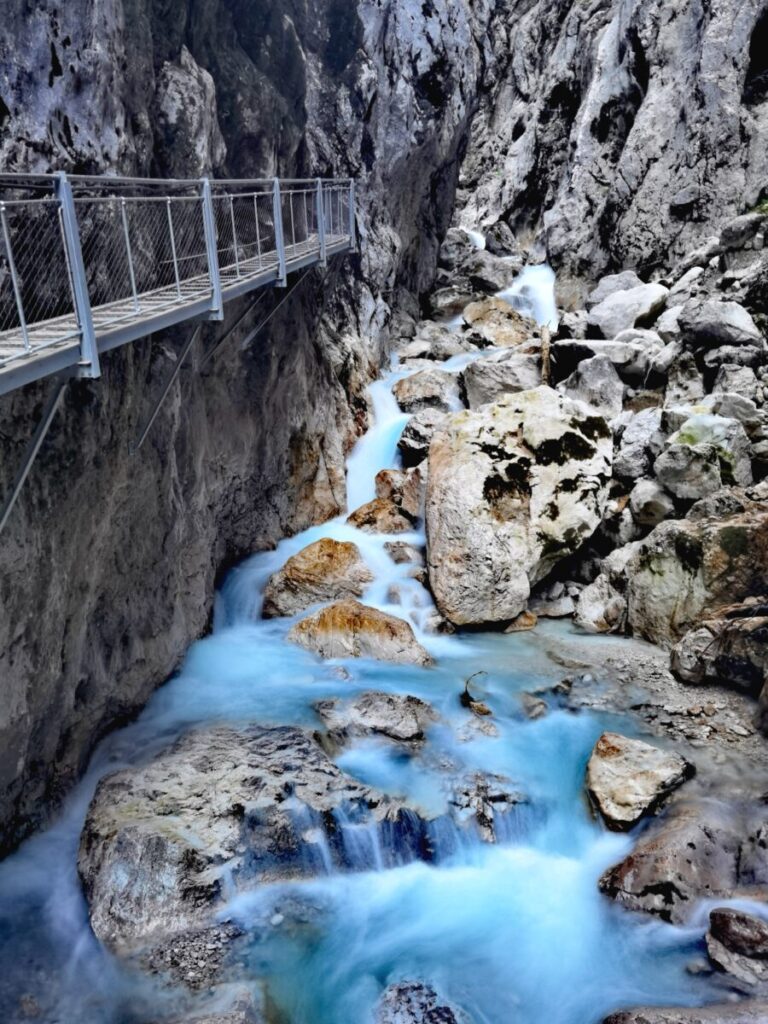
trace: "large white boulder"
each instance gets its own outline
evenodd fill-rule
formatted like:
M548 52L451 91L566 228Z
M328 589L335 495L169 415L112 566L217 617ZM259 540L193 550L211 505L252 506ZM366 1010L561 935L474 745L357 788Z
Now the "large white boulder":
M508 349L471 363L463 372L462 379L467 405L472 409L497 401L504 395L534 388L541 384L541 360L538 354L523 352L513 349Z
M615 831L626 831L661 805L668 795L694 774L693 766L680 755L669 753L645 742L607 731L598 739L588 762L586 780L589 795L608 827Z
M429 577L440 612L456 625L511 620L524 610L532 585L541 580L558 560L576 551L598 526L604 512L611 469L612 436L604 418L590 407L544 386L504 397L496 404L450 417L430 446L426 511Z
M665 308L668 293L668 289L659 284L642 284L629 289L613 292L591 309L589 315L589 324L591 328L597 330L603 338L609 339L614 338L622 331L631 328L648 326Z

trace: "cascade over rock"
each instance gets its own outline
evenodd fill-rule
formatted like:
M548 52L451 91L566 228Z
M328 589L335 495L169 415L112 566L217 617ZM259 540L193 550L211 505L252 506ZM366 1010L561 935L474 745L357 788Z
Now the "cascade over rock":
M349 597L360 597L366 586L375 578L364 562L355 544L322 538L289 558L283 567L271 576L265 588L262 614L266 618L278 616L290 616L306 609L312 604Z
M102 780L92 801L81 838L78 867L88 902L91 925L98 938L121 954L212 922L215 911L223 906L230 887L250 887L263 881L308 876L324 871L319 831L323 817L344 806L375 822L394 860L409 856L408 840L392 843L399 828L407 833L411 823L403 818L403 806L344 775L306 732L295 728L250 726L240 730L222 726L191 732L142 768L120 771ZM351 866L343 842L337 843L329 854L338 865Z
M603 417L591 408L543 386L533 390L503 397L498 403L454 415L434 437L430 448L426 506L427 556L431 586L441 613L456 624L512 620L525 609L532 585L541 580L558 560L574 552L596 529L605 508L612 453L611 435Z

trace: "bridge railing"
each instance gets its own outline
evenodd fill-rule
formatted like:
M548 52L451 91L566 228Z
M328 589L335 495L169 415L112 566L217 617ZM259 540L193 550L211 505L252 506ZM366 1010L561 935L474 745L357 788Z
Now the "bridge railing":
M83 364L97 360L98 338L127 326L136 338L138 324L174 310L205 305L211 316L220 316L223 297L272 280L283 284L292 264L324 261L329 251L354 247L354 186L350 180L180 181L102 177L0 175L0 367L22 356L79 339L83 349Z

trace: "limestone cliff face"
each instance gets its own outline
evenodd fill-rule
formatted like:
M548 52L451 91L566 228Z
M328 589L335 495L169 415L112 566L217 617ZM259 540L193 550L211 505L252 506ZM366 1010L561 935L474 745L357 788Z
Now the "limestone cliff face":
M8 0L0 29L0 164L4 169L106 171L143 175L353 175L358 179L360 254L309 275L262 334L245 348L240 341L281 296L264 295L237 336L198 372L223 325L207 325L190 367L182 371L144 448L132 455L133 443L180 351L188 327L107 355L102 381L74 382L0 544L0 850L9 848L50 811L82 769L97 737L137 709L173 670L190 641L207 628L218 571L249 553L344 507L343 460L366 414L362 391L379 366L393 306L415 309L433 274L436 249L451 216L458 166L492 52L493 3L449 0L188 0L74 0L67 4ZM5 493L49 386L44 383L0 400L0 490ZM228 309L228 324L245 308Z
M474 121L472 142L463 168L459 203L468 226L505 218L524 240L538 239L559 271L590 279L628 265L647 273L712 233L711 227L755 204L768 186L764 160L768 149L768 8L763 0L518 0L512 0L505 26L505 44L495 46L496 82Z

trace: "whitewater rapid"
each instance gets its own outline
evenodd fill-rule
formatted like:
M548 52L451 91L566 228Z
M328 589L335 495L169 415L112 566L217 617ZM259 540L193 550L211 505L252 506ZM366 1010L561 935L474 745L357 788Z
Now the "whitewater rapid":
M521 713L519 693L560 680L563 671L542 653L542 635L567 635L570 625L551 624L532 634L471 633L440 637L424 630L433 606L428 592L385 551L388 539L424 545L423 530L391 538L358 532L341 516L253 557L231 573L216 601L213 633L192 646L178 675L156 693L136 722L104 740L59 819L0 865L0 1021L21 1022L30 996L41 1013L36 1020L61 1024L148 1024L178 1011L178 998L154 981L116 962L91 934L76 870L78 836L96 783L106 772L145 761L189 728L218 721L318 726L314 702L372 689L418 696L430 702L440 716L419 758L382 741L360 741L337 757L343 770L436 816L446 811L451 773L482 771L507 776L527 800L495 846L447 832L435 864L414 863L393 869L329 874L300 883L266 885L234 897L223 916L236 920L253 938L238 980L254 986L264 980L290 1024L370 1024L373 1005L387 983L416 978L429 982L481 1024L594 1024L616 1007L645 1003L691 1004L707 997L706 983L684 970L701 940L705 924L686 930L623 912L598 894L599 874L629 851L632 839L607 833L591 817L583 795L584 766L595 740L607 725L633 732L632 722L554 708L542 720L528 721ZM294 619L259 619L266 579L291 555L321 537L355 541L375 576L362 601L409 620L438 664L428 669L369 661L346 661L344 673L284 639ZM397 407L390 387L409 371L397 366L369 389L374 423L348 459L349 511L373 498L375 473L398 464L397 442L408 418ZM551 270L531 267L504 297L545 324L555 320ZM486 673L477 689L493 710L496 737L479 732L458 699L466 678L481 669ZM298 900L317 910L306 928L280 928L284 908ZM474 356L460 356L443 366L456 372Z

